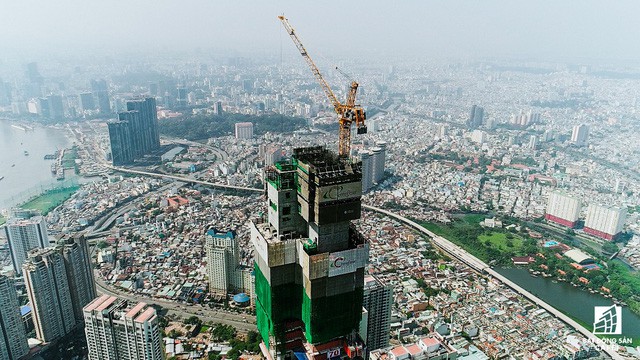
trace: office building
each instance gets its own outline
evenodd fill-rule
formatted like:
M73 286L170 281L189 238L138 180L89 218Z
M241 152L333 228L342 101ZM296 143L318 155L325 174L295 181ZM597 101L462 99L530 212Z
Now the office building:
M467 122L467 126L470 128L476 128L482 125L483 124L484 116L484 110L481 106L473 105L470 111L469 118L468 116Z
M588 126L584 124L580 124L582 125L577 125L573 127L573 129L571 137L571 142L577 146L584 146L587 144L588 138Z
M223 113L223 108L222 103L221 101L217 101L214 105L213 108L215 116L216 115L222 115Z
M251 139L253 136L253 123L249 122L243 122L241 123L236 123L235 126L235 135L236 139Z
M80 105L81 109L84 111L88 111L95 110L95 103L94 98L92 93L82 93L79 95Z
M90 360L162 360L163 356L158 318L155 309L145 303L130 304L126 301L113 296L103 295L90 302L83 310L85 327L85 332Z
M160 140L158 126L157 111L155 98L150 97L140 98L126 101L126 107L128 112L133 111L139 112L142 131L132 132L132 135L136 141L142 143L142 150L144 154L146 154L160 147Z
M237 283L236 277L237 277L236 271L238 266L239 252L236 236L234 231L222 232L216 229L212 229L206 232L206 240L205 245L207 260L207 272L209 280L209 292L212 294L225 296L232 289L232 285Z
M587 209L587 214L583 231L586 233L599 237L606 240L614 240L622 231L626 220L627 212L626 208L611 207L602 205L590 204Z
M97 104L99 112L102 114L107 114L111 113L111 109L107 83L104 79L98 80L91 80L91 88Z
M58 95L48 95L47 99L49 106L49 117L54 120L59 120L64 119L64 107L62 99L62 96Z
M266 356L277 358L303 352L309 360L328 356L321 349L331 348L335 350L334 356L363 356L363 342L357 334L361 322L364 287L364 268L368 262L369 244L350 222L360 217L361 211L362 176L360 163L345 159L321 147L295 148L292 159L279 162L266 170L267 216L251 223L251 236L254 247L257 326L263 341L261 347Z
M15 286L13 280L3 275L0 275L0 359L19 359L28 353L29 349L25 330L20 313L20 309Z
M177 89L177 93L176 106L179 107L186 107L188 102L188 92L187 88L183 87L178 87Z
M111 152L111 158L113 166L120 166L130 164L135 160L134 152L137 147L132 138L129 123L126 121L117 120L119 121L111 121L107 123L108 127Z
M29 257L23 265L23 274L29 300L32 306L32 314L37 338L44 342L50 342L58 339L69 333L76 324L64 258L61 252L53 246L45 249L34 249L29 253Z
M387 347L389 344L390 333L391 313L393 302L393 287L384 284L375 276L367 275L364 280L365 284L364 289L363 306L366 310L368 315L367 324L366 343L368 351Z
M571 228L574 228L578 222L581 209L581 203L579 199L557 191L554 191L550 193L547 205L545 217L546 220Z
M95 283L91 263L91 259L87 242L83 235L75 235L61 239L58 245L63 255L73 310L76 321L81 322L83 318L82 309L96 297Z
M36 248L44 248L49 246L49 242L45 219L37 212L30 210L14 210L10 216L5 227L5 233L7 240L14 270L16 274L22 274L22 266L27 257L29 251Z
M130 164L135 160L140 158L159 148L160 146L158 125L155 98L142 98L127 101L126 106L127 110L122 112L118 113L118 120L108 122L112 161L115 166Z

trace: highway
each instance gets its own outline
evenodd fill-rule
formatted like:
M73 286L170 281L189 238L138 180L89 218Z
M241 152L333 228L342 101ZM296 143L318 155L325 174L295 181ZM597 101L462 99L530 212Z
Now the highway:
M555 316L579 332L605 352L614 360L622 360L624 358L610 348L605 342L598 338L589 330L529 292L492 269L485 263L443 237L439 236L411 220L395 213L379 208L362 204L364 209L386 215L404 223L424 234L428 236L433 240L434 244L452 256L466 264L476 271L489 275L505 284L518 293Z
M264 189L237 186L220 184L199 180L181 176L172 175L149 172L137 170L118 167L107 165L107 167L115 171L135 174L175 180L190 183L195 183L205 185L211 187L232 190L241 191L260 192L260 193L264 192Z

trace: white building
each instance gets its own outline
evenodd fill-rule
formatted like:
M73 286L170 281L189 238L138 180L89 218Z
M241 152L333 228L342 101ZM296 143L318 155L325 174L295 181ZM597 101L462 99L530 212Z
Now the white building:
M238 247L234 232L230 231L225 233L212 229L207 232L206 244L207 266L207 272L209 280L209 291L213 294L225 295L231 290L236 290L234 285L239 283L237 271L239 255L238 251Z
M235 126L235 135L236 139L252 139L253 137L253 123L249 122L243 122L241 123L236 123Z
M386 147L387 143L383 141L376 142L376 147L371 148L372 156L371 154L372 162L372 170L371 175L373 183L378 183L383 179L384 175L385 165L386 151Z
M626 220L627 212L625 208L610 207L601 205L592 204L587 207L587 218L586 216L584 231L587 233L603 238L607 240L611 240L623 230L623 227Z
M558 191L554 191L550 193L546 210L545 219L571 228L574 228L579 218L581 207L581 203L579 199L573 197Z
M76 324L64 259L60 251L54 248L34 249L29 253L29 257L23 265L23 274L28 297L32 305L32 315L37 338L44 342L50 342L68 334Z
M126 301L113 296L103 295L91 302L83 310L86 336L90 360L126 359L157 360L163 359L158 319L155 309L142 302L130 308Z
M44 248L49 246L49 241L44 217L35 212L27 210L18 210L13 212L8 222L5 227L5 233L7 238L14 270L16 274L20 274L22 270L22 266L27 257L29 251L36 248Z
M476 143L478 144L482 144L486 142L486 134L484 131L480 130L474 130L471 134L471 140Z
M17 359L27 354L29 350L25 330L20 313L20 309L15 286L13 280L3 275L0 275L0 359Z
M368 192L373 185L372 171L373 163L372 152L367 150L362 150L358 153L359 159L362 163L362 192L364 193Z
M582 146L587 144L588 134L588 126L584 124L580 124L582 125L577 125L573 127L572 135L571 138L571 142L579 146Z
M538 143L538 139L536 135L531 135L529 141L528 147L531 149L535 150L537 147Z

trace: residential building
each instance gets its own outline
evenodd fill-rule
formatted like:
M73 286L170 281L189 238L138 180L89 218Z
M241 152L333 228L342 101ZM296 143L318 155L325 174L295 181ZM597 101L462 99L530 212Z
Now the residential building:
M22 270L22 266L27 257L29 251L36 248L43 248L49 246L49 242L46 223L44 217L37 212L30 210L13 210L5 227L5 231L14 270L16 274L21 274Z
M118 114L118 121L112 121L108 123L112 158L112 161L115 166L129 164L145 155L146 155L160 147L158 124L155 98L146 97L127 101L126 106L127 110Z
M391 312L393 304L393 287L383 284L376 276L369 275L364 278L364 289L363 306L366 310L368 314L367 325L366 344L368 351L387 347L389 344L390 330Z
M134 148L136 147L133 141L129 124L127 121L112 121L107 123L108 127L111 151L111 158L113 166L120 166L132 163L135 158L134 155Z
M14 281L6 276L0 274L0 359L19 359L28 353L29 349L25 330L20 313L20 309L15 286Z
M206 235L207 272L209 280L209 289L210 293L225 296L230 290L234 290L231 285L239 282L235 279L238 275L236 269L238 265L238 246L235 231L222 232L216 229L210 229Z
M618 236L622 232L628 211L624 208L612 207L594 204L590 204L587 209L587 214L584 228L584 232L608 240L612 240Z
M554 191L550 193L547 205L545 217L546 220L571 228L575 227L579 219L581 208L581 204L580 200L576 198L558 191Z
M87 242L83 235L74 235L61 240L59 244L64 259L73 310L76 321L81 322L83 318L82 309L85 306L96 297L96 291L92 268L90 255Z
M235 126L235 135L236 139L249 139L253 138L253 129L254 127L253 123L249 122L242 122L240 123L236 123Z
M89 354L89 360L161 360L163 357L158 319L155 309L145 303L141 302L131 306L127 301L108 295L103 295L90 302L83 310L86 336Z
M158 126L156 102L155 98L151 97L144 97L128 100L126 103L127 112L134 111L138 111L140 118L141 130L132 132L135 141L142 144L142 153L146 154L160 147L160 140Z
M588 136L588 126L584 124L580 124L582 125L577 125L573 127L573 129L571 137L571 142L576 145L579 146L583 146L587 144Z
M23 266L23 274L29 300L32 304L33 318L37 338L44 342L50 342L58 339L69 333L76 324L64 258L60 251L53 247L43 249L35 249L31 251Z
M107 114L111 113L111 109L107 83L103 78L98 80L92 80L91 83L92 92L95 97L96 102L98 106L99 112L102 114Z

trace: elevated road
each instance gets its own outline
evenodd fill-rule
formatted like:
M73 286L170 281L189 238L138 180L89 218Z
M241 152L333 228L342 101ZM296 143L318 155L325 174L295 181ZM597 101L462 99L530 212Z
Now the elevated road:
M433 240L434 244L452 256L466 264L475 270L490 276L500 281L521 295L550 313L575 329L610 356L613 360L623 360L623 358L608 345L603 341L597 337L590 331L569 317L513 282L492 269L485 263L443 237L439 236L413 221L395 213L379 208L362 204L364 209L386 215L406 224L418 231L428 236Z
M124 168L112 166L106 166L115 171L161 178L170 179L188 183L193 183L205 185L211 187L224 189L229 190L243 191L264 193L264 189L220 184L199 180L187 177L172 175L149 172L138 170Z

